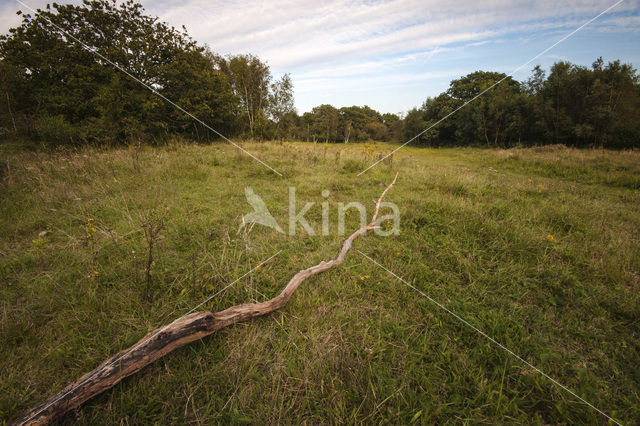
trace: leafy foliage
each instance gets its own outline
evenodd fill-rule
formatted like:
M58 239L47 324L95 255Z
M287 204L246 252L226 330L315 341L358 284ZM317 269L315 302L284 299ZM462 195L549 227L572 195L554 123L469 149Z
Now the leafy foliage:
M640 146L640 124L632 117L640 115L640 86L636 70L629 65L615 61L605 65L600 57L590 69L565 62L554 63L548 78L539 66L534 68L531 78L522 84L501 73L477 71L459 79L452 81L448 90L435 98L428 98L420 109L412 109L404 120L403 135L407 141L428 127L434 127L417 138L416 142L435 146L448 145L479 145L501 147L545 144L549 143L583 147L631 148ZM450 113L459 108L457 112L448 117Z
M213 67L210 52L195 43L187 34L144 14L142 6L130 0L121 4L105 0L85 1L81 6L53 4L53 9L39 10L34 15L24 14L22 25L0 38L0 63L6 76L0 82L8 100L6 107L14 106L11 114L17 117L15 129L50 142L68 143L91 142L122 142L134 137L150 137L157 139L168 133L189 133L195 136L201 133L185 115L161 100L138 82L122 73L84 48L77 40L89 46L148 87L194 111L202 120L223 131L228 131L236 103L226 76ZM64 123L64 137L49 138L51 132L41 130L55 122ZM9 111L3 111L3 119Z

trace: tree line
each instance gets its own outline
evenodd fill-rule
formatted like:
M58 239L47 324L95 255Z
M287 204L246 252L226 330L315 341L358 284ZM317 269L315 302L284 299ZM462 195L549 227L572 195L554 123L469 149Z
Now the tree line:
M111 0L85 0L81 5L53 4L30 15L25 13L21 25L0 38L0 134L13 135L52 144L118 144L139 141L158 142L177 134L199 141L216 139L220 136L161 98L170 99L226 137L264 140L283 139L346 143L372 140L403 142L414 138L414 143L435 146L467 145L505 147L544 144L561 144L584 147L632 148L640 146L640 85L636 70L630 65L617 61L606 63L600 58L589 68L565 62L555 62L548 75L538 66L527 81L521 83L502 73L478 71L452 81L448 90L403 114L381 113L367 106L335 107L325 103L299 116L294 107L293 82L287 73L275 81L267 64L252 54L222 56L199 44L188 35L185 28L177 29L147 15L141 5L131 0L121 3ZM86 46L99 52L101 57L91 53Z
M530 78L522 84L502 73L478 71L451 82L448 90L436 97L428 98L421 107L410 110L404 119L403 136L408 140L424 130L429 129L417 138L417 142L434 146L453 145L480 145L496 147L506 147L548 144L561 144L580 147L629 148L640 148L640 86L637 72L631 65L623 64L618 60L605 64L601 57L589 68L562 61L553 65L548 76L540 66L535 67ZM450 118L443 119L459 108Z

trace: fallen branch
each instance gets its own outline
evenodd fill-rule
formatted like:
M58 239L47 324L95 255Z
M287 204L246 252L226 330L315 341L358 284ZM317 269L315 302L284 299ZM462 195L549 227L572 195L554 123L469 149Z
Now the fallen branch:
M327 262L323 261L316 265L300 271L294 275L280 294L267 301L259 303L237 305L216 313L207 311L188 314L148 334L134 345L103 362L99 367L86 374L54 396L14 420L12 424L47 424L71 410L78 407L91 398L109 389L125 378L177 348L209 335L229 325L272 312L286 305L298 286L309 277L318 274L342 263L354 240L365 232L377 228L376 222L380 205L388 190L396 183L397 172L393 181L382 193L377 201L371 222L353 233L345 240L337 258Z

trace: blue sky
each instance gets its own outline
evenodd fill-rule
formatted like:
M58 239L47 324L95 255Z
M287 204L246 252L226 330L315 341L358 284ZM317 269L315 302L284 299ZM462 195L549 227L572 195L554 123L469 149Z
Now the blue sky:
M456 2L413 0L366 1L360 0L332 0L323 2L304 0L221 0L142 1L148 12L175 26L185 25L195 39L222 54L254 53L269 63L275 78L288 71L294 82L297 110L302 113L319 104L329 103L335 106L368 105L382 112L404 112L447 89L450 80L476 70L510 72L613 4L616 0L522 1L489 0L482 2L463 0ZM563 60L587 66L601 55L606 61L620 59L637 67L640 63L640 0L623 0L618 6L514 75L517 80L525 80L536 63L547 69L556 61ZM0 0L0 28L3 32L20 23L14 13L20 6L17 2ZM34 7L42 7L46 2L39 0L22 0Z

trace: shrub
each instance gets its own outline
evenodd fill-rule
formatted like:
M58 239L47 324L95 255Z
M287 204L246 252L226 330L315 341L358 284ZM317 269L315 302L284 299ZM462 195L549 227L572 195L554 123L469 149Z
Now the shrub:
M62 115L50 116L45 115L38 118L35 123L35 129L38 139L46 144L72 144L76 138L76 131L73 125L66 121Z

